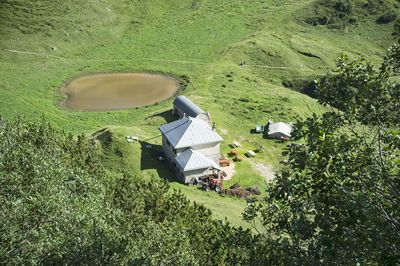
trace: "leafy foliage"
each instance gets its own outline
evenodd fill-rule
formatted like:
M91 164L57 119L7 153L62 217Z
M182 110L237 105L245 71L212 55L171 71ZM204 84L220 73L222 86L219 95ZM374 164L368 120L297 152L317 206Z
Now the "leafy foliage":
M282 85L286 87L305 94L311 97L316 97L316 85L314 79L308 78L304 78L306 79L285 79L282 81Z
M393 29L393 31L392 35L396 36L400 36L400 21L398 18L394 24Z
M387 58L380 71L375 70L374 67L363 59L359 59L350 63L344 55L339 60L339 75L326 79L324 83L321 83L318 97L326 104L327 103L343 111L347 119L351 119L351 116L355 116L356 121L360 122L364 125L376 125L380 124L387 125L395 125L399 122L398 111L400 107L400 89L399 84L393 82L390 78L398 66L398 61L393 57L398 56L395 52L392 56Z
M78 141L73 141L57 132L46 123L34 124L28 124L19 120L13 124L0 120L0 210L2 219L0 225L0 256L3 263L7 261L17 264L24 264L39 261L56 260L66 254L76 254L82 247L94 244L95 239L90 236L95 228L104 231L104 219L102 213L106 213L102 200L105 190L95 175L100 171L92 166L93 158L88 150L88 146L80 137Z
M389 23L393 21L397 18L397 14L395 12L391 11L387 12L383 14L379 17L378 16L377 23L380 24L385 24Z
M249 231L233 228L227 222L212 220L210 211L201 205L191 203L178 191L169 192L169 184L152 179L148 182L125 174L120 177L107 177L97 163L96 154L87 140L81 135L76 139L56 131L47 122L27 123L20 119L13 123L0 119L0 126L0 237L0 263L5 264L107 264L111 263L126 264L167 264L216 265L226 261L234 263L249 259L250 242L254 240Z
M341 111L335 109L320 116L315 115L296 124L295 138L304 138L306 145L298 145L290 154L289 164L278 175L274 183L267 187L268 195L263 201L250 201L244 216L246 220L253 222L259 219L264 226L266 243L279 247L277 254L283 254L283 259L290 263L325 264L351 264L362 263L396 264L400 262L400 192L400 163L399 159L400 141L397 128L400 122L398 114L400 89L399 84L393 81L393 77L399 73L399 47L396 43L389 51L378 71L370 63L362 59L350 62L345 56L339 59L338 68L339 74L328 78L318 84L320 103L337 106Z

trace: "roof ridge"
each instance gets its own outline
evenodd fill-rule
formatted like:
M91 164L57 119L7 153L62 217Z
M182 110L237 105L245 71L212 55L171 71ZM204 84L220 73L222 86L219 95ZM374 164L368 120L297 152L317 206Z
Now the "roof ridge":
M184 137L187 133L188 135L188 130L190 126L191 126L193 122L191 118L192 117L188 117L188 121L182 124L185 124L190 121L190 124L188 125L183 133L180 137L178 141L175 146L178 147L179 145L182 141L183 138L184 140Z
M205 144L223 141L223 138L216 132L212 130L211 126L204 121L203 120L191 117L185 117L185 118L175 121L159 127L159 128L164 135L170 142L174 148L183 148Z

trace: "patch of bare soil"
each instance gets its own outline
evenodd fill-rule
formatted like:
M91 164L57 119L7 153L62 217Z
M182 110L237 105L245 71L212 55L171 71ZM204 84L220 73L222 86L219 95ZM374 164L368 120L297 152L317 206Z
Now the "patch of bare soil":
M225 129L219 128L219 131L222 133L220 134L227 135L228 131Z
M258 163L253 165L253 166L259 173L259 174L268 180L273 180L275 177L274 170L272 166L273 165L267 164L269 165L265 165L261 163Z
M9 52L18 53L26 54L41 55L49 55L46 53L42 53L27 51L22 51L10 49L3 49Z

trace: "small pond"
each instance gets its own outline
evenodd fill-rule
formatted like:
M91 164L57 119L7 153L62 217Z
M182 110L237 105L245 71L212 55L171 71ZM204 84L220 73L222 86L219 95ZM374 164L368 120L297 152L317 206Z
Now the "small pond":
M80 77L67 82L64 87L59 91L69 97L61 105L66 108L81 111L102 111L128 109L140 106L150 105L167 99L171 97L177 92L180 87L180 82L176 79L169 76L149 73L109 73L105 74L97 74Z

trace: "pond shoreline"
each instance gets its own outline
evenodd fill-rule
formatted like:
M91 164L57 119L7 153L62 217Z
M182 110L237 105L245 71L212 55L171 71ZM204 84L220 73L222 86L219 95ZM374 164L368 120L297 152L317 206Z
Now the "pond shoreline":
M180 92L183 84L182 81L171 75L147 72L110 72L106 73L96 73L75 77L65 82L63 86L58 90L60 94L68 96L65 100L60 102L59 106L64 109L75 111L89 112L112 111L123 110L152 105L165 101L173 97Z

